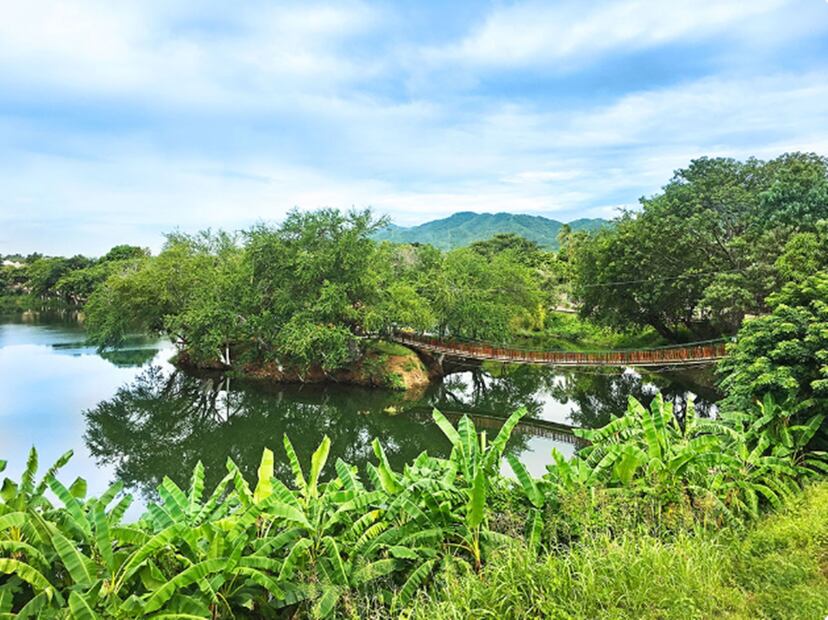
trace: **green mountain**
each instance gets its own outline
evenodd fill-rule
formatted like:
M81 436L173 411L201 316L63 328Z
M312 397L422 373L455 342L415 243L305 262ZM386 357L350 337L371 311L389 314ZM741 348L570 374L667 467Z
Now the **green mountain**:
M430 244L444 250L465 246L477 241L486 240L500 233L513 233L535 242L547 249L558 249L557 235L564 223L544 217L523 214L458 212L446 218L432 221L413 227L402 227L392 224L376 233L374 238L400 243L417 243ZM608 223L606 219L577 219L568 224L575 230L595 230Z

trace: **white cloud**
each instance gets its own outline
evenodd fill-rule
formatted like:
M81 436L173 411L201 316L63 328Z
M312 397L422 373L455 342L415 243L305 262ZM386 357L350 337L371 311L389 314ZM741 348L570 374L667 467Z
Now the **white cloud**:
M359 2L334 4L292 3L275 6L267 3L251 3L233 14L180 2L104 2L100 0L31 0L4 5L4 19L0 21L0 76L25 88L60 89L65 92L136 97L156 103L178 102L203 106L261 102L263 95L274 96L300 88L304 91L328 91L343 83L366 78L377 71L378 62L358 61L340 52L339 46L380 26L380 13ZM208 24L203 33L198 27L205 19Z
M708 78L672 87L629 94L610 104L583 109L545 110L534 105L498 104L460 122L439 106L395 106L371 100L345 102L306 110L332 131L325 138L324 153L300 164L290 151L275 153L266 142L230 144L222 158L188 152L169 152L145 136L87 137L83 158L20 151L7 161L0 175L4 196L0 226L30 235L31 251L41 241L35 230L57 225L76 234L63 237L61 251L102 251L114 242L131 240L158 245L158 232L175 228L244 227L261 218L279 220L289 208L372 206L406 225L459 210L528 212L565 218L608 213L620 204L632 206L640 195L653 193L693 157L704 155L773 157L786 150L828 150L828 110L821 104L828 99L828 72L816 72L737 80ZM85 134L51 135L53 146L77 143ZM82 248L85 238L95 239L95 248Z
M503 68L535 64L561 63L561 68L566 68L566 63L580 64L584 59L596 57L616 50L624 53L680 40L695 41L736 28L750 18L772 12L785 4L786 0L722 0L704 3L693 0L650 1L644 0L620 0L611 2L576 2L554 3L528 2L503 6L492 12L481 25L460 42L427 50L424 56L433 62L447 62Z
M620 1L609 4L499 5L477 25L441 47L424 48L385 40L390 11L362 3L248 4L229 12L224 4L192 6L182 0L108 3L92 0L11 2L0 25L0 103L13 102L0 110L0 244L25 243L21 250L43 249L44 232L59 230L48 250L101 252L114 243L129 241L158 246L161 230L243 227L258 219L280 219L289 208L371 206L407 225L460 210L530 212L569 218L609 213L655 191L694 156L712 155L772 157L788 149L828 151L828 69L824 63L806 69L765 64L767 56L750 71L713 72L702 78L678 75L666 85L588 93L551 105L547 98L494 82L498 88L476 90L477 79L491 66L503 71L526 67L542 80L550 66L574 66L600 57L675 41L743 37L753 42L787 10L781 0L712 3ZM779 27L787 41L797 36L803 19L798 13ZM737 56L746 64L754 57L743 50ZM96 111L113 116L96 124ZM418 88L404 91L414 75Z

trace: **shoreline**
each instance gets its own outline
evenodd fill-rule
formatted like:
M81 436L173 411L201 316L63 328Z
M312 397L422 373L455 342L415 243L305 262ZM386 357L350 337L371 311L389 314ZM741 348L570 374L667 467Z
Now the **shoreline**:
M326 371L319 367L313 367L303 370L285 367L276 362L254 363L227 366L218 362L208 365L191 363L185 350L178 351L169 362L186 371L230 373L241 379L277 383L308 384L333 383L371 388L388 389L401 392L422 391L445 374L438 363L430 357L403 346L377 341L349 368Z

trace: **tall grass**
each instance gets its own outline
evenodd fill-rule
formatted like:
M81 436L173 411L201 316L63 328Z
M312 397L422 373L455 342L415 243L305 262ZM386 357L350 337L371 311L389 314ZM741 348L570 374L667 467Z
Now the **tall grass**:
M616 537L605 535L585 539L568 550L552 552L538 558L524 546L516 544L492 558L481 574L448 572L438 588L421 595L408 610L409 618L423 620L557 618L586 619L611 618L650 619L735 618L823 619L828 613L828 483L813 485L779 512L759 521L746 530L736 528L677 535L668 542L645 533L626 532Z

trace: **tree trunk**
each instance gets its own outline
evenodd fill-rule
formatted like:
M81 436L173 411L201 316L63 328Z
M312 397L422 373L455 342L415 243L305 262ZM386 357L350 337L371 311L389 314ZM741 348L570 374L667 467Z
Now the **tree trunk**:
M647 323L654 328L660 336L674 343L678 343L678 336L674 330L669 327L659 318L651 318Z

